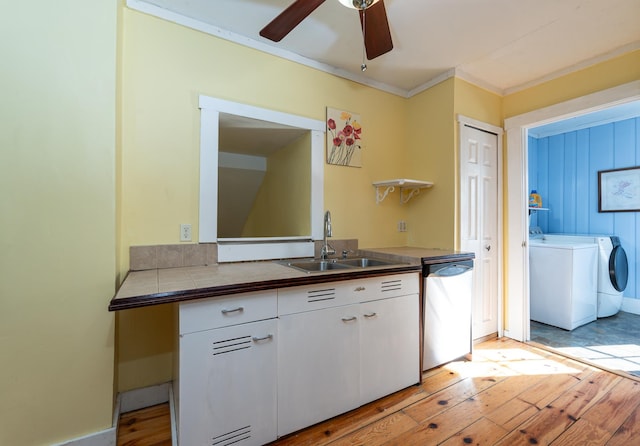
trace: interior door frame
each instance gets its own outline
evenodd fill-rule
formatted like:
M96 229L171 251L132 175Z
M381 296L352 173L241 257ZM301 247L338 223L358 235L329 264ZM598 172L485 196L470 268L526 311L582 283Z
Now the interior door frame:
M527 138L529 129L538 126L593 112L640 99L640 80L638 80L512 117L505 119L504 124L506 132L507 154L507 226L506 233L507 245L506 254L509 264L506 274L506 307L504 335L522 342L530 340L528 236L528 149Z
M458 183L460 190L460 194L464 193L464 188L462 184L463 179L461 174L462 170L462 163L464 158L462 154L463 146L462 141L463 127L468 126L489 133L496 135L497 143L497 224L498 224L496 241L497 245L497 281L496 285L497 297L497 305L498 337L504 336L504 300L503 273L504 269L503 256L504 243L503 224L504 217L503 196L503 160L504 156L503 149L503 128L499 127L459 114L456 116L458 124ZM458 210L460 217L457 223L459 240L458 244L460 247L461 241L461 199L459 199L458 206Z

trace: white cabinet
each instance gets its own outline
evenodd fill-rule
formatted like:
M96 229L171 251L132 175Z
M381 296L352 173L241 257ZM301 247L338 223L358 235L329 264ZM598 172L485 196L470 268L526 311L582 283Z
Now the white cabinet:
M265 444L281 436L317 423L419 382L419 273L406 273L364 279L349 280L185 302L178 306L179 343L176 380L174 390L177 406L178 437L180 446L229 445L245 446Z
M417 293L409 295L383 299L360 304L360 404L367 403L417 383L420 377L419 354L419 298Z
M334 416L419 382L419 276L415 274L402 274L281 290L278 295L279 327L278 356L278 435L284 435Z
M180 304L179 365L176 394L179 444L189 446L212 445L260 445L276 439L277 395L277 328L275 292L238 296L238 302L226 302L216 299ZM258 311L262 317L271 313L272 319L246 323L246 315ZM206 316L215 324L227 325L230 317L242 323L221 328L206 328ZM273 307L265 312L264 307Z
M359 390L359 346L358 305L348 305L281 316L279 322L280 340L278 346L278 435L284 435L329 418L358 406Z

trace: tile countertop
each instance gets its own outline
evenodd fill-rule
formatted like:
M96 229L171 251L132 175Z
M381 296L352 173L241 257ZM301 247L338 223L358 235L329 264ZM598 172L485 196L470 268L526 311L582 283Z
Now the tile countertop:
M463 258L473 258L473 253L461 253L456 251L409 247L360 249L356 255L397 261L399 265L374 267L363 269L333 270L320 273L308 273L271 261L227 263L205 266L159 269L130 272L109 305L109 310L114 311L160 304L286 287L407 272L420 272L423 258L427 264L430 260L450 260Z

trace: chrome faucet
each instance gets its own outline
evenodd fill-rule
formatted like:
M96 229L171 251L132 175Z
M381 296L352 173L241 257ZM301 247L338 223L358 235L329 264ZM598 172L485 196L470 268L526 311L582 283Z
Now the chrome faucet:
M321 249L321 259L326 260L329 255L335 254L335 249L328 244L327 238L332 236L332 231L331 216L330 211L327 210L324 216L324 238L323 245Z

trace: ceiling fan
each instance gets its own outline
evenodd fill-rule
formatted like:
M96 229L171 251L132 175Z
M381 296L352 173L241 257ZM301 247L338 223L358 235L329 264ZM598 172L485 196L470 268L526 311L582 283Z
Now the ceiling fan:
M390 51L393 47L386 11L383 0L339 0L341 4L358 10L362 27L367 59L371 60ZM326 0L297 0L262 29L258 34L277 43L290 32Z

